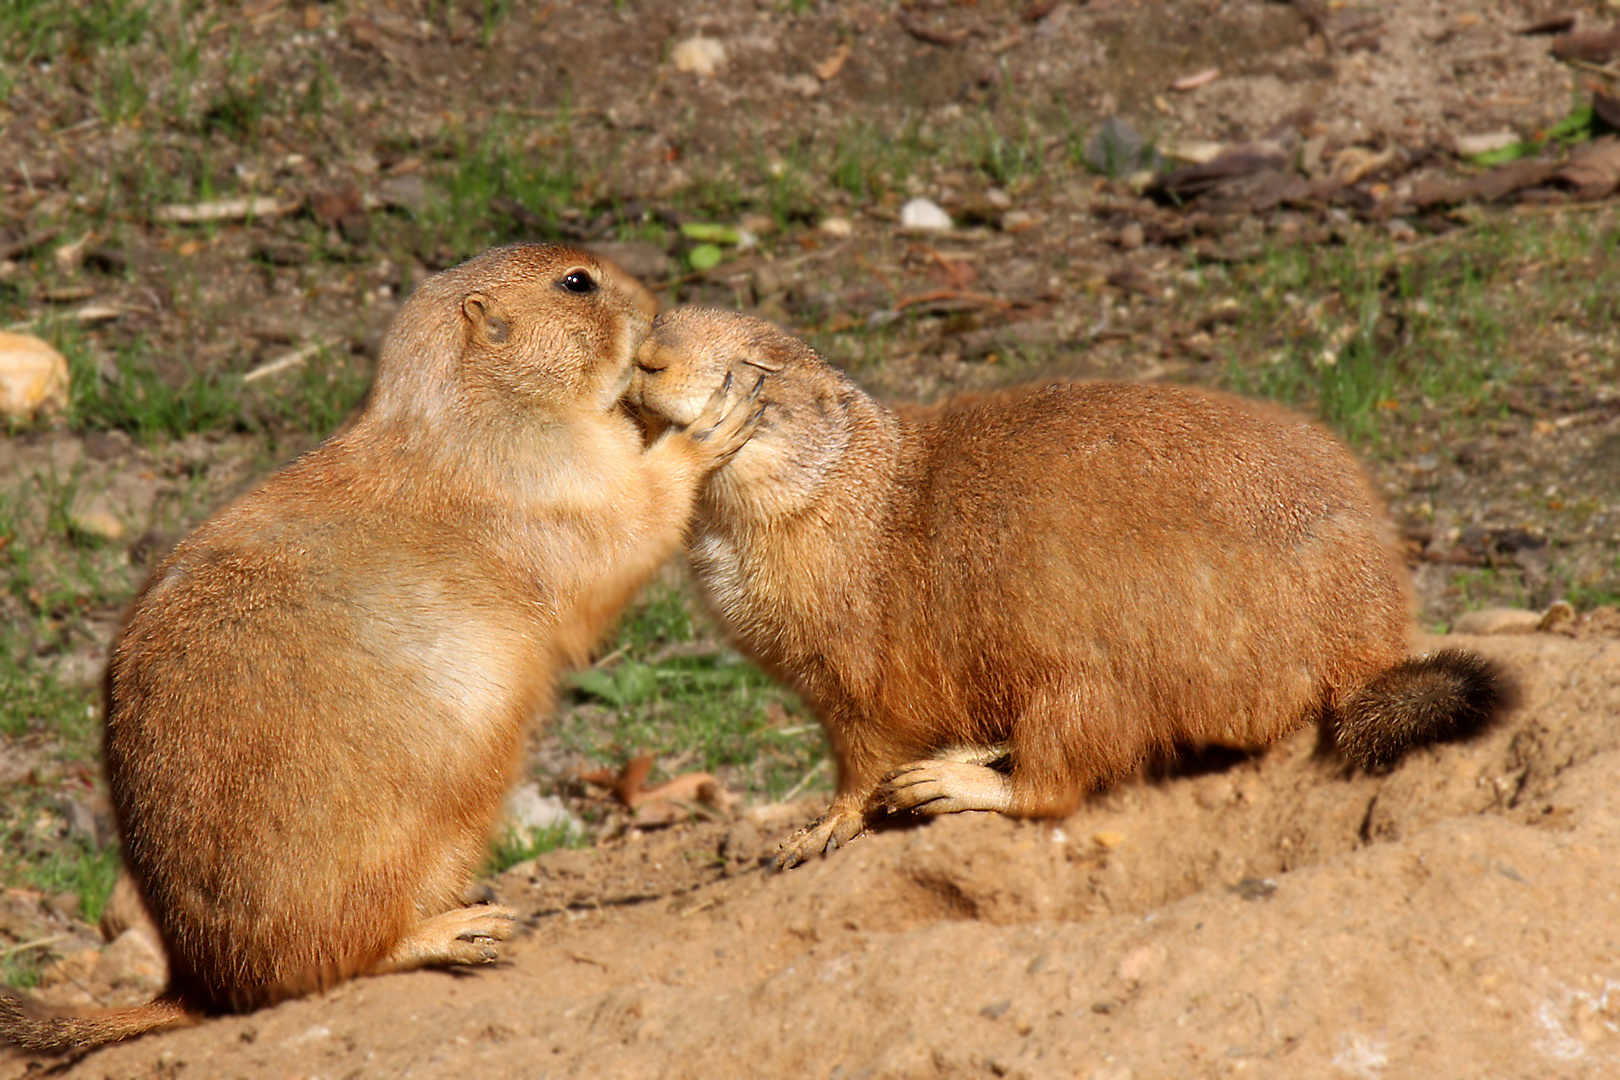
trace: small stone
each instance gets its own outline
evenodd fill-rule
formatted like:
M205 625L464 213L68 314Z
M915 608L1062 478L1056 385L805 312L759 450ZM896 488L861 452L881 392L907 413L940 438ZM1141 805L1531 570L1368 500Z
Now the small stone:
M576 816L555 796L541 796L537 783L529 783L516 788L508 794L506 801L506 814L510 824L521 829L550 831L561 829L572 835L582 833L585 829Z
M804 98L813 98L821 93L821 83L814 76L804 73L798 73L781 79L782 89Z
M1167 156L1176 160L1197 165L1206 165L1218 158L1227 147L1223 143L1207 141L1186 141L1169 144L1165 151Z
M837 238L847 238L853 234L853 224L849 219L841 217L830 217L822 220L818 227L821 232Z
M1084 160L1095 172L1114 178L1126 176L1141 169L1143 159L1147 152L1147 141L1124 119L1116 116L1108 118L1087 142L1084 149Z
M167 979L167 965L162 950L145 929L137 927L125 931L103 950L92 974L93 980L115 988L137 989L146 992L155 992L162 989Z
M1277 882L1269 878L1245 877L1227 890L1245 901L1269 900L1276 892L1278 888Z
M66 984L70 986L89 982L102 954L101 949L81 948L69 952L44 967L40 974L40 987L48 989Z
M1022 209L1014 209L1006 212L1001 219L1000 226L1003 232L1010 233L1017 233L1022 232L1037 225L1041 220L1038 215Z
M78 893L72 892L63 892L49 897L44 901L43 906L47 911L61 918L71 919L77 916L81 905L81 899Z
M68 403L69 371L66 358L44 341L32 335L0 332L0 418L25 420L62 411Z
M671 61L678 71L694 74L704 78L712 77L726 61L726 53L721 41L699 35L685 40L677 44L671 52Z
M1116 969L1116 975L1122 980L1129 982L1140 982L1158 969L1165 958L1161 951L1153 946L1143 945L1132 950L1121 959Z
M1111 850L1121 845L1125 838L1123 834L1112 831L1100 831L1092 835L1093 842L1106 850Z
M1139 222L1129 222L1120 229L1117 238L1117 244L1121 250L1129 251L1141 248L1145 243L1145 230Z
M902 229L924 231L946 231L952 227L952 221L949 215L935 203L925 198L914 198L902 206L900 222Z
M1518 134L1510 130L1480 134L1456 136L1455 143L1457 153L1463 157L1473 157L1509 147L1520 141Z
M125 537L127 530L123 523L109 511L101 509L89 509L70 515L69 526L72 532L84 538L101 542L117 542Z
M0 892L0 932L20 942L30 941L53 935L56 931L52 924L47 920L37 901L21 892Z

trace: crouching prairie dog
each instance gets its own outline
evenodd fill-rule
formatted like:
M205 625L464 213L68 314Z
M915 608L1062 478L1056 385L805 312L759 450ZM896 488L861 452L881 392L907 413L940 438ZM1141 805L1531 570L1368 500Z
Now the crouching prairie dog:
M105 766L128 865L164 941L171 969L167 992L145 1006L91 1016L41 1018L15 998L0 998L0 1034L27 1048L51 1051L95 1045L215 1012L247 1010L360 974L489 961L512 927L513 911L464 903L519 757L525 723L549 704L558 667L578 660L631 593L678 547L701 480L748 437L747 407L728 407L723 394L651 445L619 402L648 324L585 253L560 246L522 245L493 250L425 281L402 307L383 346L370 405L352 427L296 461L178 544L137 599L113 652L106 680Z
M900 415L881 407L807 346L766 322L725 312L683 309L661 315L639 353L629 401L656 419L690 422L728 374L769 373L759 432L703 487L686 551L702 590L739 646L799 691L824 724L837 766L837 794L825 816L781 846L776 864L785 867L844 845L883 812L991 810L1027 817L1064 816L1085 792L1128 774L1151 752L1200 741L1258 747L1315 718L1332 724L1339 748L1364 767L1388 764L1413 744L1469 734L1487 722L1499 698L1490 667L1458 651L1407 660L1408 598L1364 477L1346 450L1323 432L1278 411L1172 386L1064 382L983 394Z

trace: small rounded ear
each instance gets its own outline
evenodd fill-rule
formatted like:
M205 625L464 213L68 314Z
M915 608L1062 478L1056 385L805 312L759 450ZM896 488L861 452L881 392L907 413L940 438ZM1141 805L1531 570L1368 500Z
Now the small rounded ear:
M476 293L470 295L464 300L463 309L465 315L484 339L493 344L503 343L509 336L510 330L508 323L504 319L490 312L488 298L481 294Z

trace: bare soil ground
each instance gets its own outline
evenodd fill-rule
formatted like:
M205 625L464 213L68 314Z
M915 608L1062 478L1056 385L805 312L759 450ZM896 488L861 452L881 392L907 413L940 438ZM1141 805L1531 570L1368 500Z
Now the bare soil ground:
M360 980L318 997L101 1050L60 1076L1038 1077L1601 1077L1620 1067L1620 946L1613 915L1620 887L1612 850L1620 835L1615 769L1620 766L1620 641L1542 636L1449 640L1494 656L1521 679L1522 703L1509 722L1480 743L1421 752L1384 778L1350 774L1317 754L1311 732L1228 768L1120 786L1058 824L971 814L874 834L827 860L774 876L758 866L776 836L799 819L788 809L658 833L594 850L553 853L512 869L494 885L497 896L525 913L527 929L493 969ZM0 1057L0 1076L25 1076L35 1066Z
M0 117L9 141L0 300L30 318L99 303L122 314L84 322L83 347L105 364L138 338L168 381L245 372L307 344L335 343L328 382L363 374L382 326L413 281L489 242L525 236L599 244L675 302L742 306L805 333L880 393L907 400L1042 374L1263 383L1267 362L1226 351L1350 327L1394 348L1428 315L1400 296L1369 321L1337 295L1245 295L1246 266L1287 251L1387 236L1418 274L1457 274L1452 249L1499 219L1531 231L1567 212L1594 223L1581 245L1520 268L1574 289L1615 259L1615 204L1573 204L1569 181L1541 174L1489 217L1480 192L1433 196L1462 175L1458 138L1542 132L1614 79L1553 60L1547 36L1517 32L1565 14L1593 30L1620 18L1612 3L1402 0L1374 5L1213 0L802 4L713 0L695 5L625 4L458 7L249 3L205 47L255 49L260 78L327 100L303 122L252 114L254 82L225 65L196 138L146 138L135 122L75 124L76 108L111 109L114 71L31 66ZM251 1016L222 1018L57 1065L0 1048L0 1076L1080 1077L1127 1080L1174 1076L1599 1077L1620 1071L1620 870L1620 618L1586 606L1566 632L1463 641L1500 661L1522 687L1520 705L1483 741L1418 753L1387 776L1350 775L1305 733L1251 759L1195 762L1100 793L1068 821L1030 824L976 814L878 832L825 862L770 876L760 859L819 808L814 798L660 830L605 830L594 848L550 852L495 879L493 893L525 913L525 932L491 969L367 979ZM1580 585L1600 597L1620 573L1620 419L1615 298L1601 295L1495 343L1524 366L1449 397L1426 385L1367 405L1378 438L1361 446L1411 544L1423 624L1492 599L1540 606ZM274 379L258 382L247 429L135 440L116 430L37 430L0 441L0 471L74 476L81 496L132 524L125 575L313 436L278 412ZM1302 166L1154 198L1083 167L1110 116L1164 148L1274 142ZM125 594L114 589L64 611L21 588L0 599L6 617L50 624L49 652L66 678L95 679ZM157 204L201 201L216 190L274 195L300 211L183 234L154 224ZM729 211L762 241L704 270L677 225ZM92 783L47 762L50 738L6 740L0 783ZM140 998L157 973L136 962L110 990L88 966L57 979L57 1000ZM42 241L40 275L18 270L49 223L86 201L110 208L75 255L54 256L77 232ZM952 234L918 237L896 227L911 196L932 198L958 222ZM674 45L700 35L721 42L726 58L709 77L676 70ZM457 123L487 112L528 127L458 142ZM72 921L29 906L14 939L48 937ZM925 167L971 146L972 169ZM1188 91L1171 85L1212 68L1220 77ZM152 192L200 169L211 183ZM536 761L569 758L538 735Z

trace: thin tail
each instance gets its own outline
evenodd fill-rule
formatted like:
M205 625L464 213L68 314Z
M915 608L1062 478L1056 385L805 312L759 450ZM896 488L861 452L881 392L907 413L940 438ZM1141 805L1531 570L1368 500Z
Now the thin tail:
M1463 740L1483 732L1496 719L1506 702L1506 690L1497 668L1481 657L1458 650L1448 650L1403 661L1372 679L1338 713L1334 734L1339 750L1360 767L1372 771L1388 768L1413 747L1439 742Z
M33 1015L22 999L0 992L0 1041L12 1043L28 1051L53 1054L94 1047L144 1034L151 1031L195 1022L200 1015L188 1008L177 998L167 995L135 1007L92 1014L45 1017Z

